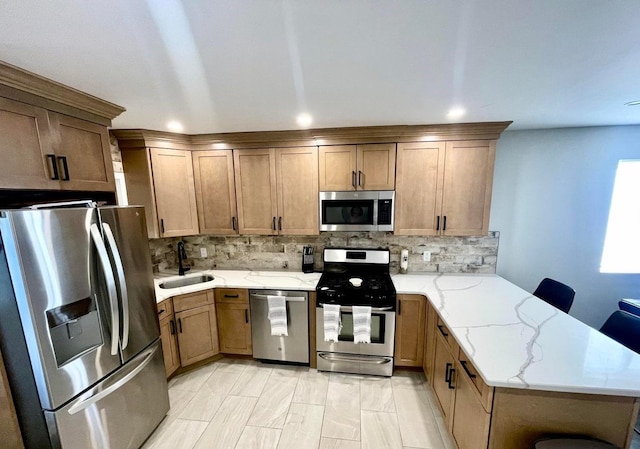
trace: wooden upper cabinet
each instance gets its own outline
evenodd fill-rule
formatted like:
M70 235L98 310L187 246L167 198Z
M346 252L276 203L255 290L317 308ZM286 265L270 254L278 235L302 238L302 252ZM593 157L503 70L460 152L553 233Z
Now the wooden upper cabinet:
M115 184L107 130L105 126L49 111L45 109L0 97L0 154L3 162L0 167L0 188L40 189L56 189L94 191L115 191Z
M442 205L442 182L445 151L445 142L421 142L419 143L398 143L395 221L394 230L396 234L407 235L436 235L439 231L437 227Z
M55 152L57 156L61 179L61 188L68 190L106 191L115 190L115 183L107 127L64 115L50 112L50 121L55 137Z
M342 191L355 190L357 185L357 166L356 162L357 154L357 149L355 145L345 145L341 146L321 146L319 150L319 191Z
M314 235L319 233L318 216L318 160L316 146L295 148L262 149L254 150L234 150L234 166L236 178L236 192L238 209L239 227L240 234L295 235Z
M318 190L318 152L316 147L303 147L299 148L276 149L276 183L277 187L278 233L286 235L319 235L318 206L319 197Z
M234 150L234 162L239 228L240 234L261 234L272 235L277 234L276 225L277 209L275 171L275 155L272 149L252 150Z
M193 166L199 225L200 232L210 234L238 234L238 224L236 208L236 196L234 176L233 154L232 150L214 150L210 151L192 151Z
M486 235L488 231L495 152L495 141L491 140L472 141L402 143L398 144L395 222L395 233L402 235Z
M189 151L168 149L129 148L122 150L122 160L129 203L145 206L148 235L152 238L177 236L194 234L198 234L198 221L191 155Z
M190 152L183 150L161 149L151 148L151 162L153 169L153 181L158 221L160 228L160 237L166 237L180 236L199 233L192 161Z
M395 184L396 143L388 144L375 144L357 145L357 180L358 190L394 190Z
M484 235L488 232L495 154L495 141L456 141L447 143L444 170L443 201L442 211L443 221L443 235Z
M319 152L319 191L327 191L372 190L393 190L395 186L395 173L396 143L388 144L374 144L331 146L321 146Z

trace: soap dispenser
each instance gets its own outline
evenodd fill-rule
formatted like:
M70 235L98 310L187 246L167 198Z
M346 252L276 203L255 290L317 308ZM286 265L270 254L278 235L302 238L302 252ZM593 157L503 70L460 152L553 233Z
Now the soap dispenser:
M407 273L408 269L408 250L404 248L401 252L400 261L400 273L405 274Z

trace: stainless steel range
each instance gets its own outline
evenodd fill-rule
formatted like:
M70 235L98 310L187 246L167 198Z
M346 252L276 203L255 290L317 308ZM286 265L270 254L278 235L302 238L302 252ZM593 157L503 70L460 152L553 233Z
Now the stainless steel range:
M318 370L391 376L393 369L395 323L396 291L389 274L389 249L353 249L325 248L324 253L324 271L317 285L316 336ZM352 306L371 306L371 344L354 343ZM338 336L338 341L325 341L323 304L340 305L341 329Z

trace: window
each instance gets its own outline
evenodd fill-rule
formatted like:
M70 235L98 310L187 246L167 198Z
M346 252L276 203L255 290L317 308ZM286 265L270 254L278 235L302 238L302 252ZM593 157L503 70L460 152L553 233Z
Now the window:
M621 160L618 164L612 197L601 263L600 272L609 273L640 273L640 160Z

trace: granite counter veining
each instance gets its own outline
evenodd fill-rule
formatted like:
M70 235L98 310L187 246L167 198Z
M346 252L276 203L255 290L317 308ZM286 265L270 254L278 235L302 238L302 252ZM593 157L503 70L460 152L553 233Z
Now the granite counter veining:
M491 386L565 392L615 395L640 397L640 356L572 317L560 311L497 275L449 274L392 275L397 292L426 295L487 384ZM314 290L321 273L304 274L296 272L212 270L189 275L209 274L215 277L213 281L175 289L160 289L158 284L172 277L160 276L156 278L156 293L158 301L177 295L216 287Z

